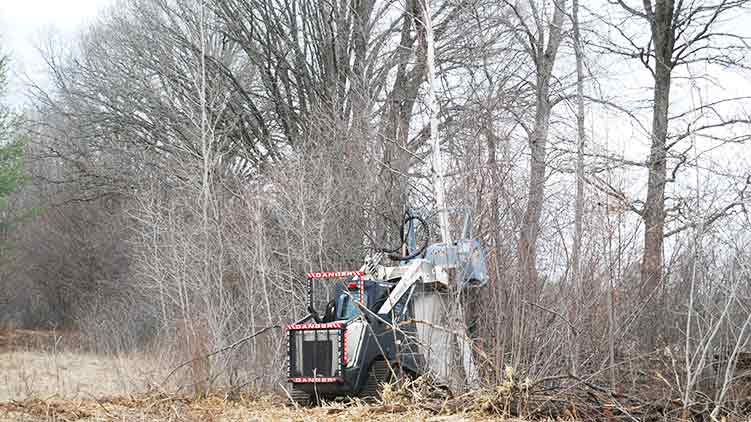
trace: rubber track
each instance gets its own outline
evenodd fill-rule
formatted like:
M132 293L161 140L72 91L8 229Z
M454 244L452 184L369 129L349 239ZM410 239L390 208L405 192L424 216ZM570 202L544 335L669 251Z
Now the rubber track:
M311 400L310 396L307 392L297 389L294 385L289 389L289 394L293 402L297 404L302 406L306 406L310 404Z
M366 400L375 400L380 399L382 390L382 385L391 379L391 372L385 360L377 360L371 364L366 383L359 395L362 398Z

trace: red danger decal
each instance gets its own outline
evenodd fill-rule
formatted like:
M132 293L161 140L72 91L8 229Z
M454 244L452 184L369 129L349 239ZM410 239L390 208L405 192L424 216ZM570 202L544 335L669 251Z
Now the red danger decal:
M338 278L345 277L363 277L365 272L359 271L340 271L330 272L323 271L325 272L315 272L307 273L306 276L309 279Z
M295 383L332 383L340 381L338 378L330 377L313 378L307 377L298 377L296 378L290 378L289 381Z
M287 325L287 330L313 330L336 329L340 329L344 328L344 324L340 322L334 322L330 323L321 323L299 324L291 324Z

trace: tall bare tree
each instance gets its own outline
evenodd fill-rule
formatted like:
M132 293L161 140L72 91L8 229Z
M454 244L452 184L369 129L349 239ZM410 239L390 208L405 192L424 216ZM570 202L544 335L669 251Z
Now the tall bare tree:
M674 181L680 166L687 162L685 154L675 154L678 158L675 168L668 175L668 162L670 152L684 139L693 133L706 133L726 126L749 123L747 119L720 117L715 123L687 122L684 127L670 134L671 113L671 90L675 68L702 62L708 65L735 66L741 64L743 51L747 49L743 36L724 26L722 20L740 11L749 3L745 0L722 0L697 3L680 0L657 1L645 0L640 7L632 6L622 0L618 0L621 9L640 23L634 29L621 22L622 28L616 28L624 44L607 50L612 53L639 60L649 72L653 80L652 97L652 112L650 136L650 153L647 161L648 175L646 199L640 213L644 221L644 250L641 261L641 283L642 297L647 298L654 294L663 281L664 241L666 233L666 206L665 189L667 183ZM643 31L649 35L646 39L635 35L634 31ZM713 215L712 222L728 211L721 209L720 214Z
M547 146L551 114L553 105L551 87L555 80L553 72L563 35L565 12L565 0L543 1L530 0L524 9L521 4L506 2L513 13L512 24L517 31L519 41L534 67L533 75L534 81L529 81L534 87L534 116L531 123L520 122L527 135L530 154L528 196L519 231L518 252L520 272L527 286L528 298L538 294L539 284L537 269L537 244L540 231L540 221L544 205L547 164ZM552 19L546 20L552 8Z
M571 16L573 28L573 40L576 64L576 104L577 136L576 161L576 185L574 235L572 251L571 266L572 281L571 286L573 294L570 306L570 319L575 321L579 312L579 303L581 299L582 287L581 260L583 228L582 228L584 208L584 153L586 133L585 129L584 86L584 60L583 43L581 37L581 29L579 17L579 0L572 0ZM572 338L572 349L570 353L571 369L573 374L577 374L579 359L579 341L573 328L569 331Z

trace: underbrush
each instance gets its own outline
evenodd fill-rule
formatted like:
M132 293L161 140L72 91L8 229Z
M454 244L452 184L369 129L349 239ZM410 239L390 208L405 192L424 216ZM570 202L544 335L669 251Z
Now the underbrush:
M318 420L334 417L352 420L393 419L419 420L458 417L474 420L568 420L679 421L741 420L751 412L751 377L745 361L739 361L735 368L734 379L723 401L717 401L718 375L724 374L721 364L710 362L685 403L685 375L676 357L667 349L650 354L628 358L624 356L612 373L606 369L576 376L568 374L532 379L509 367L503 368L500 382L467 391L453 393L428 376L385 385L381 400L370 404L357 399L338 401L311 408L301 408L290 404L286 398L262 384L249 383L252 373L233 375L244 381L222 387L218 382L203 397L197 398L192 392L189 366L175 373L175 356L152 351L115 354L96 354L76 346L76 334L14 330L5 330L0 336L0 410L37 417L56 413L67 420L78 420L93 415L97 416L141 414L152 415L144 420L156 420L170 413L174 420L206 420L269 414L284 419L300 417ZM166 374L173 374L172 380L166 384ZM609 382L612 378L619 382L613 388ZM223 369L217 368L212 374L219 375Z
M701 387L691 395L691 402L684 403L681 382L684 376L669 354L657 353L633 359L628 366L620 367L616 372L621 383L614 389L608 388L605 374L599 372L584 378L568 374L536 380L516 376L511 368L505 368L503 382L454 395L425 375L399 384L386 385L380 406L390 410L419 409L433 415L465 415L475 418L521 419L525 420L640 421L700 421L745 420L751 409L751 383L748 376L739 375L729 394L732 398L718 404L714 398L717 392L712 383L714 376L710 373L703 380Z

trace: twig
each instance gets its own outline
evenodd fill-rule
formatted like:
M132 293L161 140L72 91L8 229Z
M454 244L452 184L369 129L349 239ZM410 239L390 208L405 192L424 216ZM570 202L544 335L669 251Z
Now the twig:
M90 396L105 412L109 417L114 417L108 410L104 405L104 404L97 399L93 394L87 392L86 394Z
M179 365L172 370L164 379L160 385L164 385L171 376L180 369L184 367L189 364L201 359L205 359L228 350L232 349L249 340L272 329L281 327L278 325L273 326L268 326L253 334L243 338L229 345L222 348L201 356L192 359L184 362Z
M523 303L550 313L557 316L567 324L571 328L575 335L578 335L578 330L574 324L567 318L558 312L535 303L524 300L522 300Z

